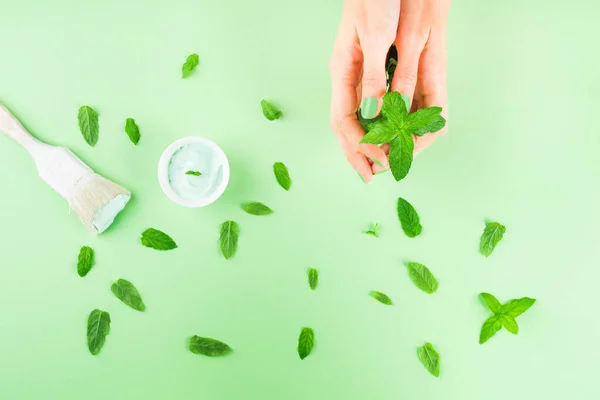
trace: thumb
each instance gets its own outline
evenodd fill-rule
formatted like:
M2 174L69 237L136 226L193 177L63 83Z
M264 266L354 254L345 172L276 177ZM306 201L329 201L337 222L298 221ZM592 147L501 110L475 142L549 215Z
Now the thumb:
M380 107L380 101L386 92L386 78L385 67L386 57L391 44L384 40L378 39L368 41L363 44L363 58L362 95L362 100L360 110L362 118L367 119L372 119L377 115Z

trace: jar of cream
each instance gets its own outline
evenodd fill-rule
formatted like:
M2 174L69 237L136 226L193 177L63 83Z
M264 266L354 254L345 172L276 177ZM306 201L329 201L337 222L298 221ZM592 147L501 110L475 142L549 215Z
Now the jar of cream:
M187 137L178 140L171 144L163 153L160 159L158 169L158 177L162 190L172 201L183 206L193 208L203 207L216 201L224 192L228 184L230 173L229 163L222 149L210 140L200 137Z

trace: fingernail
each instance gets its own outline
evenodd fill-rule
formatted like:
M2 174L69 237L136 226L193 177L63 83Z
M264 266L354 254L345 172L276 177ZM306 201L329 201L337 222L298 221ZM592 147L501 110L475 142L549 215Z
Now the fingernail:
M367 119L371 119L375 117L376 115L377 110L378 106L378 102L376 98L374 97L368 97L363 99L360 109L361 109L361 114L362 118Z
M374 174L375 175L379 175L390 171L389 169L385 169L380 171L379 171Z
M370 157L369 158L369 159L380 167L385 168L383 164L378 160L374 158Z
M357 172L358 175L363 183L367 183L366 182L364 178L361 174Z

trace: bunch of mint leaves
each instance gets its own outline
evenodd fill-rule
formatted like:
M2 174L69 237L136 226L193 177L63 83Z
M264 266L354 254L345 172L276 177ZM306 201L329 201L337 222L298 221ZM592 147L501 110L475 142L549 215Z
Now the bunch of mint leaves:
M381 115L371 120L365 120L359 117L360 121L367 133L360 143L381 145L386 143L390 144L389 157L390 168L396 181L400 181L407 176L413 162L414 144L413 135L418 136L436 132L444 128L446 124L445 118L441 115L442 107L431 107L420 109L410 114L411 101L409 97L400 93L391 91L391 83L397 64L393 54L395 49L393 46L388 55L386 66L387 88L388 92L384 95Z

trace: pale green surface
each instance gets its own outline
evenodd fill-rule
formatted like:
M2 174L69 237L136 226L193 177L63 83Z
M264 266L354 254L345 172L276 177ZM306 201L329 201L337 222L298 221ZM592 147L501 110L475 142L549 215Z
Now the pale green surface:
M449 44L450 133L418 158L408 179L398 184L386 173L367 186L348 168L328 127L329 79L327 65L341 6L341 1L129 1L87 2L64 0L49 2L0 0L0 97L41 139L68 145L94 168L130 189L135 196L114 227L98 238L88 235L60 197L39 180L25 150L0 136L0 224L0 399L149 399L408 400L592 399L600 397L597 379L600 329L597 288L600 277L599 213L600 133L596 121L600 80L597 50L599 2L593 1L455 1L451 14ZM230 186L218 203L192 211L173 204L160 192L155 169L162 150L176 138L197 133L214 140L228 153L232 168ZM527 295L539 301L519 319L519 336L502 331L483 346L478 345L479 327L490 314L476 296L484 290L504 301ZM94 307L111 312L112 326L103 351L95 358L86 350L86 319ZM404 237L394 214L398 195L412 202L422 216L423 235L413 240ZM189 353L185 339L195 334L227 342L235 352L217 360ZM434 295L423 294L410 281L402 261L421 261L434 271L441 285ZM87 103L100 113L100 140L94 149L86 145L77 128L77 109ZM143 295L148 311L136 313L110 294L110 283L119 278L131 280ZM218 252L219 225L228 218L240 222L240 245L236 257L226 262ZM488 260L477 252L486 217L507 225L507 234ZM139 236L148 226L166 231L180 247L166 253L142 247ZM437 381L420 364L415 349L429 340L441 354L441 375ZM76 276L76 257L82 244L94 247L97 263L85 279ZM301 362L296 351L298 335L303 326L315 328L315 349ZM276 160L287 163L294 183L288 193L276 184L271 167ZM275 209L275 215L260 218L243 213L239 203L260 200ZM282 105L284 118L271 123L261 114L261 97ZM190 79L181 80L181 65L192 51L200 54L200 66ZM123 130L127 117L135 118L143 137L135 148ZM368 296L370 289L386 292L395 302L386 308ZM319 287L313 292L306 283L306 268L320 269ZM380 240L361 233L373 222L381 222Z

